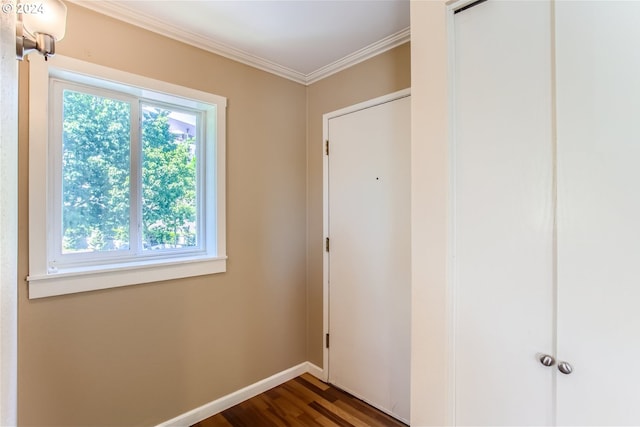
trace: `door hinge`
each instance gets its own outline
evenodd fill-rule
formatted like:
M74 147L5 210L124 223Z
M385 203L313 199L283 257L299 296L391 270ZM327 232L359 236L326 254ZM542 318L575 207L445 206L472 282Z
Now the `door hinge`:
M330 337L328 332L325 337L325 342L326 348L329 348Z
M329 140L326 140L325 145L325 149L326 155L329 155Z
M330 241L328 237L327 237L325 241L325 248L326 252L329 252L330 246Z

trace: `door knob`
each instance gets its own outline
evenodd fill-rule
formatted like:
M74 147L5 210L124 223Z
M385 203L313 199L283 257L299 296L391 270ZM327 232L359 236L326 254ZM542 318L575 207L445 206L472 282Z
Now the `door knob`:
M573 369L571 364L567 362L563 362L563 361L558 363L558 370L562 373L567 375L572 373Z
M548 367L552 366L555 362L555 360L552 356L544 354L542 355L540 355L539 360L541 364L547 367Z

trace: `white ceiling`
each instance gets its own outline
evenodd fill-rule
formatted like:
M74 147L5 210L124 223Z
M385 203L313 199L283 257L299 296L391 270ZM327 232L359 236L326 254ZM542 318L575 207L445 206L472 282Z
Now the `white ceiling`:
M80 5L219 54L302 83L308 84L409 40L409 0L204 0L71 0Z

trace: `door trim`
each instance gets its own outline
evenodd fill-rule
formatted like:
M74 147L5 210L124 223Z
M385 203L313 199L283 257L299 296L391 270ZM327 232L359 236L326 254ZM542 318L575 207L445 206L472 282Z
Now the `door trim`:
M322 381L328 381L329 377L329 350L326 345L325 338L329 331L329 258L328 253L325 249L325 239L329 237L329 167L328 156L326 152L326 142L328 138L329 128L329 120L338 117L348 114L407 97L411 95L411 89L407 88L399 91L346 107L323 115L323 137L319 148L322 150L323 164L323 237L321 242L318 243L322 245L323 261L323 332L322 336L323 356L323 360Z

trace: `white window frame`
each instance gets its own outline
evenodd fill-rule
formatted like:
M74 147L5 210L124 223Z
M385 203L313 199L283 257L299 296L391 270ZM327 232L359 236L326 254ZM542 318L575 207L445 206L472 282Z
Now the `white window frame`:
M37 298L138 284L225 272L226 268L225 168L226 98L67 57L58 55L50 61L30 57L29 86L29 250L29 298ZM60 80L68 81L74 86L88 86L91 93L103 92L110 97L115 93L129 98L134 102L132 111L143 102L159 105L167 104L176 105L185 110L204 111L201 129L208 129L199 145L203 173L198 178L198 206L202 240L196 249L180 251L160 251L139 256L101 256L99 261L91 262L91 257L68 257L72 262L52 263L58 249L53 246L52 233L60 232L60 224L53 224L61 215L53 215L54 209L59 209L61 202L52 200L54 194L60 195L61 163L59 150L49 138L51 113L52 83Z

